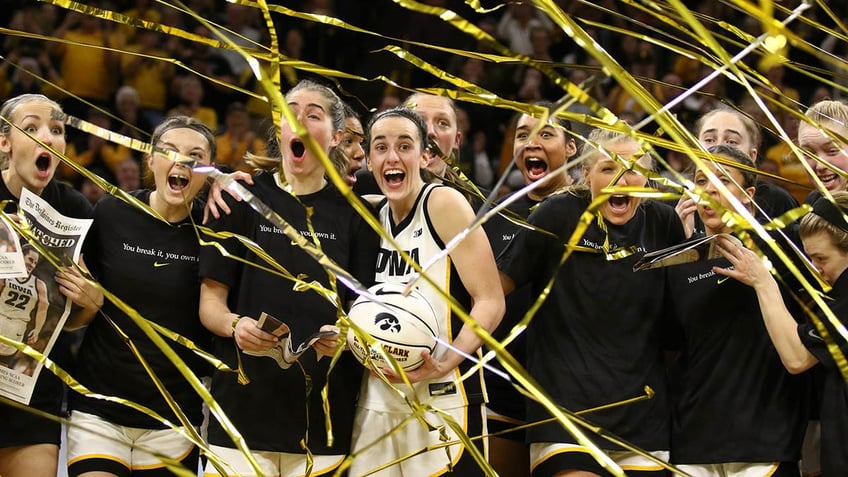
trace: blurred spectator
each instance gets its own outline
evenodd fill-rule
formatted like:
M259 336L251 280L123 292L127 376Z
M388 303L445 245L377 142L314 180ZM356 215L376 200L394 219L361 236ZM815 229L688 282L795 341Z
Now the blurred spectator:
M104 139L94 134L87 134L84 141L69 143L66 149L66 155L68 159L83 167L92 170L96 168L107 172L110 176L120 162L132 156L130 150L124 146L108 142ZM90 109L86 117L87 121L105 129L111 129L112 124L109 116L96 109ZM58 178L74 183L79 175L72 167L63 161L59 166L56 172Z
M90 179L87 177L80 175L75 178L74 183L75 188L79 190L89 201L92 205L97 203L107 192ZM90 172L111 183L114 179L111 173L101 167L93 167L89 168Z
M217 147L217 155L215 163L219 166L224 166L232 170L237 170L252 173L253 169L244 162L245 154L249 152L255 155L262 156L266 154L265 142L250 129L250 118L244 103L235 102L230 105L225 120L225 131L216 137Z
M136 190L141 188L141 182L140 165L138 161L132 158L128 158L118 164L115 170L115 185L122 190L128 192Z
M133 0L133 7L122 12L123 14L136 19L144 20L156 23L160 23L161 19L161 14L158 8L154 7L153 0ZM126 42L130 44L136 41L136 35L144 30L130 25L120 24L117 28L119 29ZM169 7L165 10L172 10Z
M53 35L78 44L56 42L51 44L60 62L59 70L64 81L65 88L71 93L101 108L105 108L111 100L116 89L118 67L118 56L114 52L96 47L120 47L122 43L99 18L75 12L68 12L64 20ZM69 114L79 117L84 115L89 106L73 97L63 101L64 110ZM91 45L95 47L84 46Z
M193 117L201 121L205 124L213 131L218 131L218 119L216 111L209 107L203 105L204 90L200 80L196 76L190 75L185 75L180 78L179 85L179 104L167 112L167 116L178 115L184 115Z
M261 33L255 26L255 20L258 9L251 7L227 2L223 18L223 26L227 29L220 31L228 42L250 49L256 49L254 42L259 42L261 38ZM225 59L229 65L229 69L237 79L248 67L247 62L238 51L230 49L223 49L216 53Z
M537 8L530 1L520 3L512 3L504 13L497 27L497 36L504 41L511 50L524 55L531 55L533 51L530 33L534 27L540 27L549 31L553 29L553 24L546 14Z
M758 167L764 170L772 165L776 174L792 182L791 183L764 178L760 179L771 181L787 190L799 203L803 203L813 186L804 167L786 142L778 138L775 144L766 150L763 162ZM799 124L799 119L792 115L788 114L780 121L781 127L792 141L797 141ZM767 166L766 162L772 163Z
M145 142L149 141L153 126L143 114L140 105L140 99L137 91L132 86L123 86L116 91L115 100L115 113L119 121L115 126L115 131L125 136L131 137L139 140ZM132 154L140 161L145 154L134 150Z
M171 63L155 58L167 58L167 53L157 46L163 42L163 36L155 31L141 29L135 35L136 41L127 46L126 50L135 54L122 54L121 70L124 81L122 85L133 87L138 93L142 114L149 124L157 124L161 122L166 105L168 94L168 87L174 75L174 68Z
M62 96L58 87L62 87L63 81L59 74L54 67L47 52L43 50L37 59L33 57L22 57L18 60L13 59L15 55L6 59L13 64L16 60L17 68L10 68L10 81L7 96L11 97L27 93L37 93L44 94L50 97L57 97ZM36 75L46 79L50 84L42 82ZM10 63L4 63L5 67Z
M459 150L459 168L468 178L478 186L485 188L491 187L494 178L494 174L486 148L486 136L484 132L478 129L473 131L468 112L464 108L456 107L457 126L462 138Z

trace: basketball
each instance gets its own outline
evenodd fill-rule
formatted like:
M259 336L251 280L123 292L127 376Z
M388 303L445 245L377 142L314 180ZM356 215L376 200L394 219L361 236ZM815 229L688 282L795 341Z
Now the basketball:
M424 362L420 352L425 350L432 352L435 347L438 333L438 324L434 311L425 297L416 290L412 290L407 296L403 296L405 286L399 284L383 283L369 287L369 292L381 301L378 302L361 295L354 303L349 312L349 319L365 332L371 335L387 354L393 357L404 370L409 371L417 368ZM374 367L390 367L389 363L366 343L358 338L351 327L348 333L348 345L358 361L367 367L366 355Z

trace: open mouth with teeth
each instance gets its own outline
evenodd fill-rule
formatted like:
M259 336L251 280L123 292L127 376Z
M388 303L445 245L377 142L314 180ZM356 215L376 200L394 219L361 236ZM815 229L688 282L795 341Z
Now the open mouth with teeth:
M627 210L632 199L631 197L623 195L614 195L610 197L608 202L609 208L616 212L620 213Z
M188 186L190 181L189 177L183 176L179 174L171 174L168 178L168 184L170 189L176 191L181 191Z
M835 173L829 171L826 174L817 176L825 187L829 190L833 190L837 188L839 184L839 175Z
M290 143L290 147L293 157L300 159L304 156L306 150L305 146L302 141L298 140L294 140Z
M386 184L391 185L398 185L403 181L405 177L405 172L398 170L390 170L385 172L383 176Z
M548 169L548 166L546 162L540 159L533 157L527 157L524 162L527 173L530 178L537 179L543 177L546 173Z
M42 173L48 172L51 164L51 155L46 153L42 153L44 154L39 155L37 159L35 164L38 171Z

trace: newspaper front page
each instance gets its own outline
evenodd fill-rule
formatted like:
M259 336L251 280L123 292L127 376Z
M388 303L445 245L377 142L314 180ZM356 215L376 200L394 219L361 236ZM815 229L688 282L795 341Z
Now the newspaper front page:
M23 265L16 274L8 267L0 278L0 335L18 342L23 343L48 356L59 335L70 312L72 303L60 293L54 278L57 268L39 252L39 248L19 237L11 227L3 227L10 244L4 250L9 262L19 261ZM20 200L20 208L41 249L48 251L59 260L62 265L68 265L78 260L84 239L93 220L65 217L35 194L24 188ZM36 380L42 371L43 365L12 346L0 342L0 395L25 404L29 403Z

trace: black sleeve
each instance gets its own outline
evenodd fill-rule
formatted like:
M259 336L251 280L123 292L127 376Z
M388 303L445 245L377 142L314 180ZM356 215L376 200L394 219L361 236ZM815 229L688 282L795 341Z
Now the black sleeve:
M93 222L86 236L82 250L83 257L92 276L97 280L100 275L100 266L101 260L100 253L101 249L100 228L103 222L106 221L106 210L110 201L110 196L104 196L95 206L92 214Z
M516 288L531 282L535 279L549 279L558 268L560 261L565 250L563 244L568 238L540 231L522 228L514 239L498 257L497 262L499 269L511 278ZM541 203L537 209L527 218L528 223L544 231L553 231L569 230L573 229L562 223L564 216L560 211L565 204L555 198L550 198Z
M838 367L828 348L826 343L811 320L798 325L797 330L800 338L803 344L808 350L812 354L819 360L826 369L837 369ZM848 344L833 329L827 322L827 318L820 316L825 327L843 354L848 358Z
M232 288L238 283L241 263L233 258L224 256L219 248L223 248L227 254L237 257L246 258L247 248L235 238L216 238L201 233L201 239L207 243L201 243L199 270L200 279L208 278L222 283ZM208 228L215 232L231 232L252 238L249 225L253 220L254 211L243 201L239 202L228 195L223 196L231 211L230 215L224 215L219 219L213 219Z
M356 279L365 287L369 287L375 283L375 275L376 261L380 243L380 237L366 222L360 215L353 213L350 228L353 239L351 243L350 257L348 271ZM339 290L345 298L344 302L356 299L356 294L345 287L345 291Z

